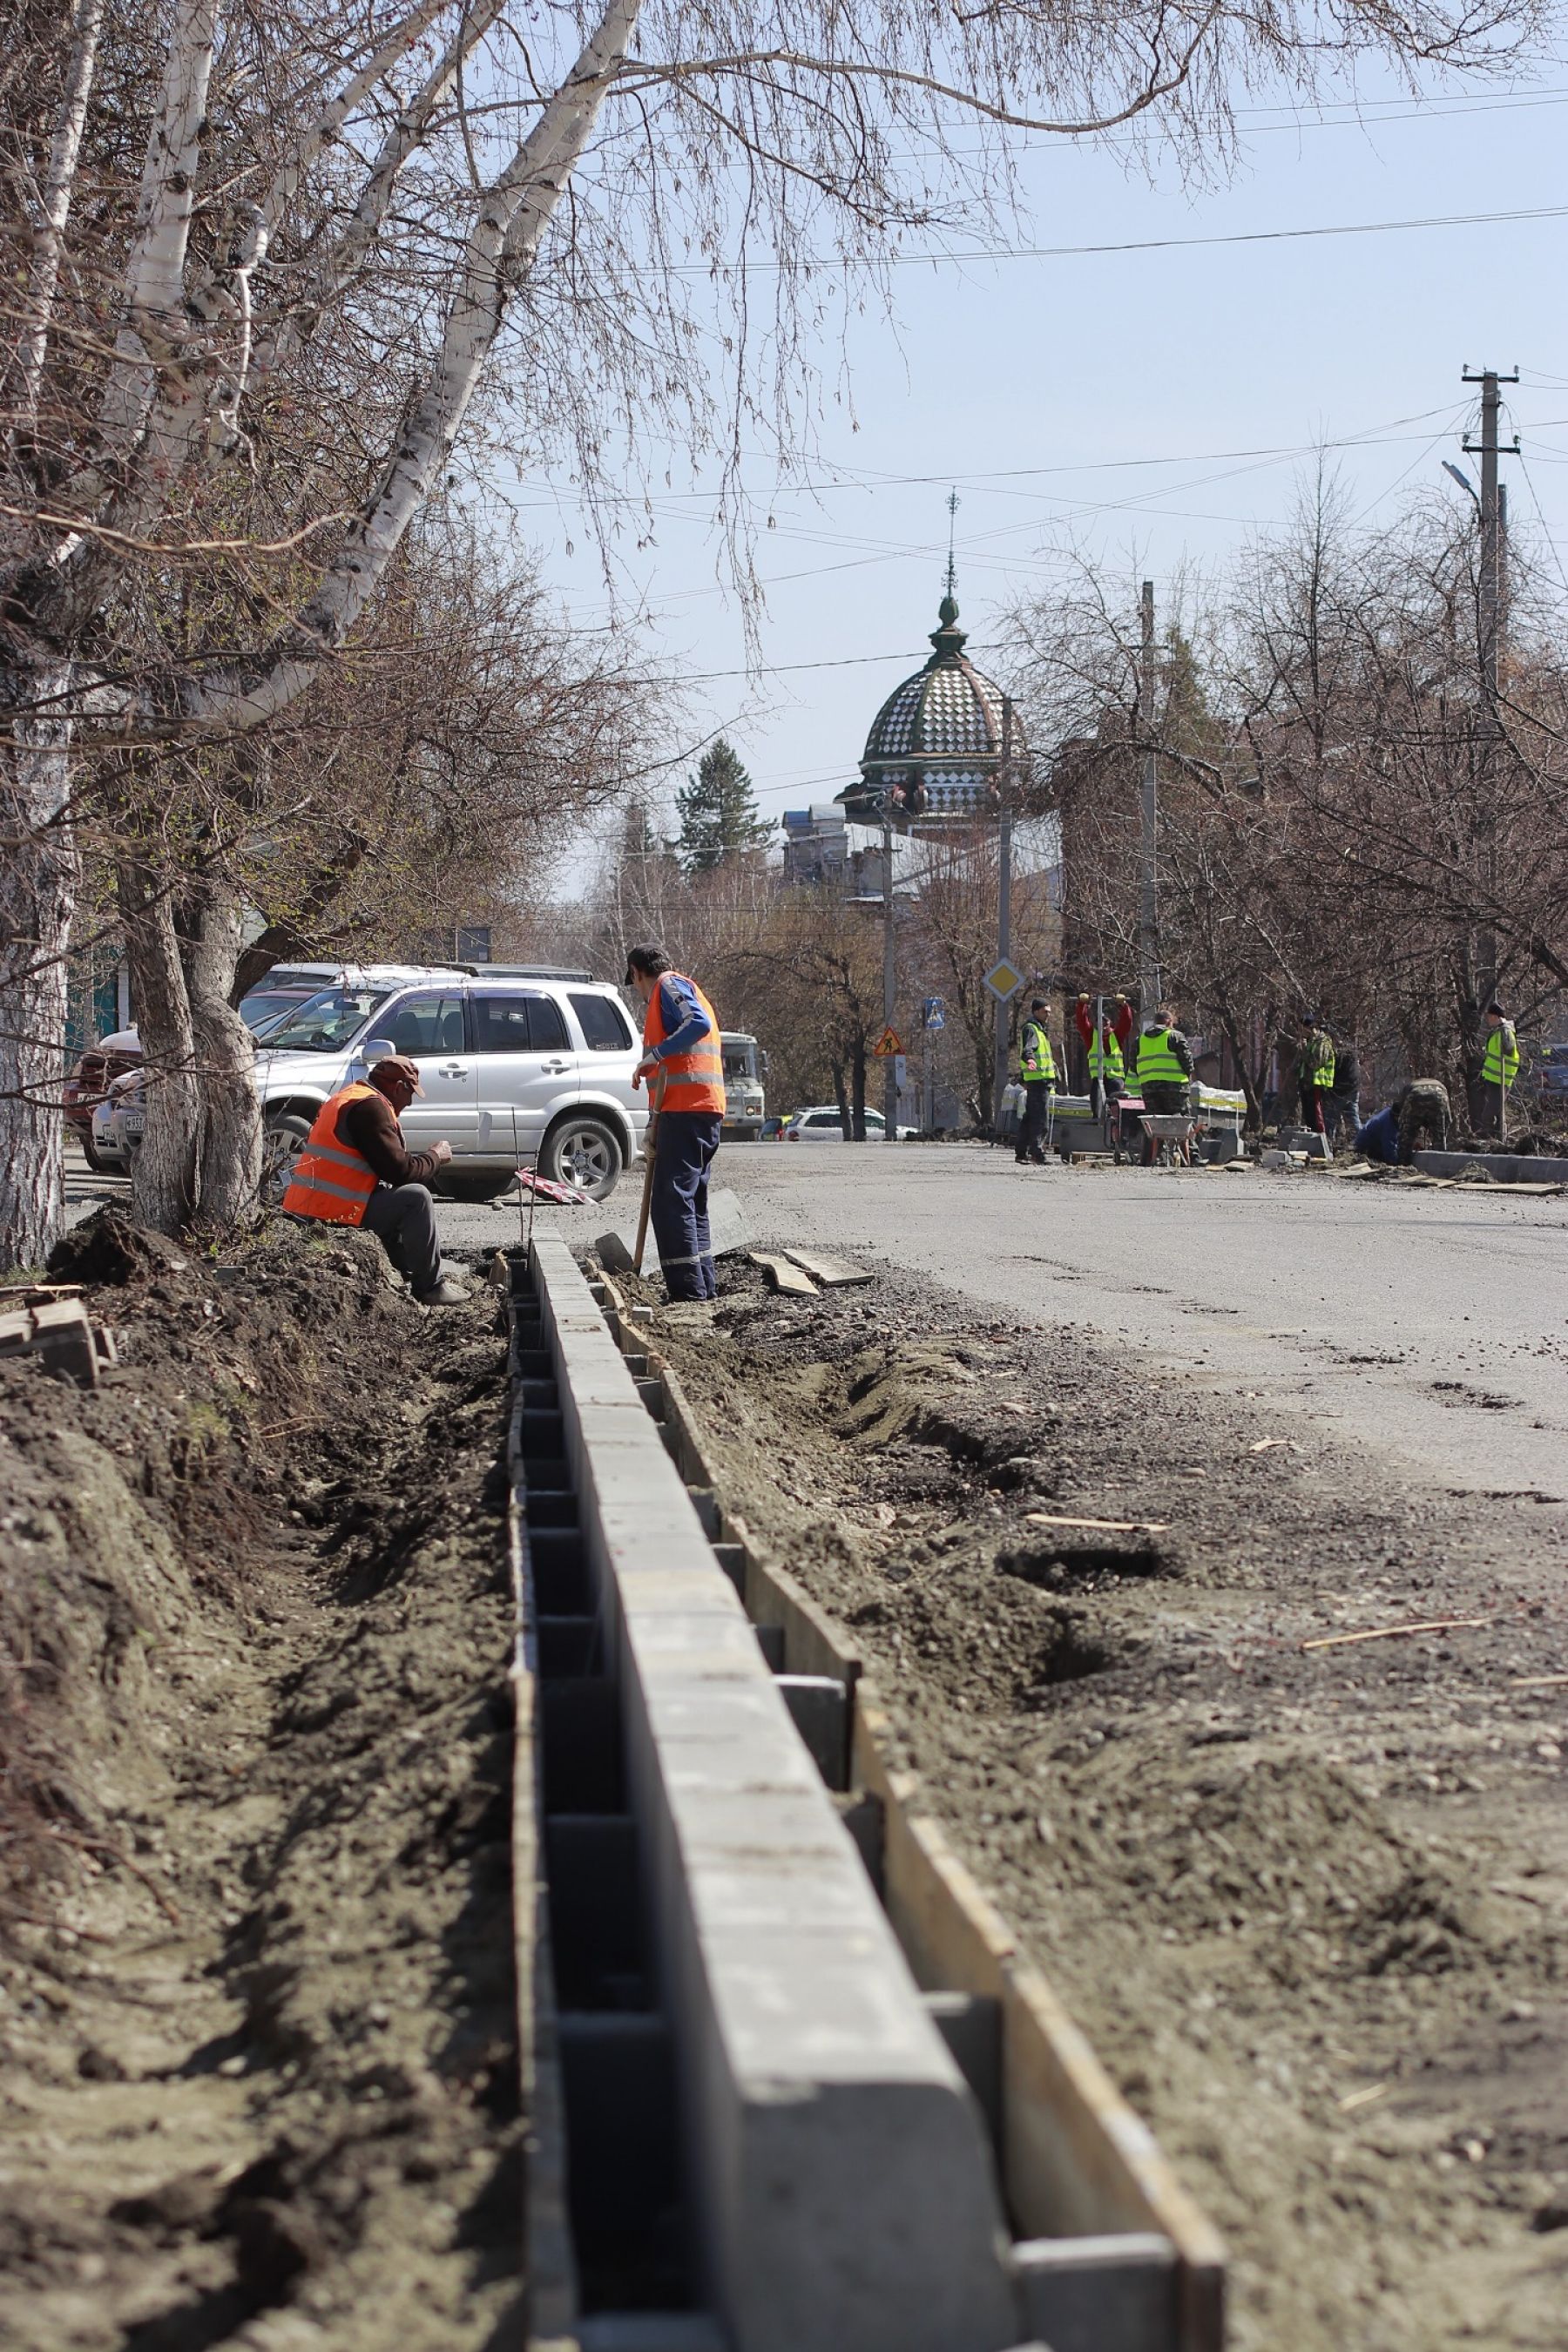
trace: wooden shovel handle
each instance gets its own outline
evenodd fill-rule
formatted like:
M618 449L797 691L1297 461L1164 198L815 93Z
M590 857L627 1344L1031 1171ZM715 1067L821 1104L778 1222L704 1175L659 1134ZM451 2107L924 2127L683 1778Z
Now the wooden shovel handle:
M661 1070L658 1075L648 1126L645 1135L645 1171L633 1265L634 1271L640 1274L642 1268L650 1209L655 1158L658 1118L662 1106L666 1084L666 1073Z

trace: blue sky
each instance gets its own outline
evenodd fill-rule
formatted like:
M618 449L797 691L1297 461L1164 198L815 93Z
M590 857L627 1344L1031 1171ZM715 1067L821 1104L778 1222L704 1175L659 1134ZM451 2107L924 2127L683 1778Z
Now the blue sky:
M766 814L829 798L847 780L879 702L924 655L945 563L948 484L957 485L956 551L962 615L983 667L997 607L1050 576L1052 549L1070 539L1126 573L1167 577L1184 562L1218 569L1256 531L1287 517L1315 443L1331 442L1355 513L1375 521L1455 457L1477 394L1459 381L1464 366L1521 367L1506 421L1524 435L1524 464L1505 465L1515 526L1553 541L1547 560L1568 563L1568 219L899 268L896 337L879 317L852 329L846 357L858 430L830 404L807 491L774 493L773 470L759 462L750 486L777 520L761 543L763 670L744 676L747 653L740 614L719 584L711 503L675 456L675 495L657 500L658 533L632 583L650 616L648 646L689 679L690 734L722 727L750 767ZM1404 92L1363 93L1364 121L1341 107L1321 122L1255 101L1242 120L1246 151L1229 184L1191 191L1170 168L1151 181L1110 154L1063 145L1030 151L1022 172L1037 246L1186 238L1567 205L1568 60L1546 58L1531 81L1435 94L1423 110ZM569 499L542 481L524 488L521 520L568 616L589 628L604 620L606 597L589 534Z

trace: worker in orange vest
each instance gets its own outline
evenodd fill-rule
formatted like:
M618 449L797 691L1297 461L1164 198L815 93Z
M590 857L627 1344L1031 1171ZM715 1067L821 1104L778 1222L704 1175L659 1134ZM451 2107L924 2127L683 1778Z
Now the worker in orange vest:
M426 1152L410 1155L404 1144L398 1117L422 1090L417 1065L410 1058L396 1055L376 1062L365 1081L351 1083L329 1098L317 1115L292 1170L281 1203L284 1212L332 1223L363 1227L381 1238L394 1265L408 1278L416 1298L426 1306L460 1304L468 1295L459 1285L443 1276L428 1177L452 1158L450 1143L439 1139Z
M657 1114L644 1148L654 1154L650 1219L670 1300L701 1301L718 1296L708 1213L708 1175L718 1147L725 1106L720 1031L713 1008L695 982L675 971L660 948L647 945L630 949L625 982L645 1006L644 1055L633 1075L634 1087L646 1080L654 1090Z

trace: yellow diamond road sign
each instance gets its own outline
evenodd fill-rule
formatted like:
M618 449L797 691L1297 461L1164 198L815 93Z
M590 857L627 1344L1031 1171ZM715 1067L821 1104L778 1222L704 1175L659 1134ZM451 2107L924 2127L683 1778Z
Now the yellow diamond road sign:
M1003 959L984 976L984 985L1001 1001L1007 1002L1025 983L1025 975Z

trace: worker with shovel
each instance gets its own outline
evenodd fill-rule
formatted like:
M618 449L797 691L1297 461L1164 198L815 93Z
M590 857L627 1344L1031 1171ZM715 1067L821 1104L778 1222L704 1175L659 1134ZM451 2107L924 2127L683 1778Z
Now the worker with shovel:
M652 1225L670 1301L702 1301L718 1296L708 1213L708 1176L720 1139L725 1104L720 1032L714 1010L696 982L675 971L660 949L647 944L630 949L625 980L645 1007L644 1055L633 1076L634 1087L647 1080L653 1090L653 1115L644 1147L650 1162Z
M409 1154L403 1140L398 1116L422 1089L417 1065L411 1057L391 1056L376 1062L364 1081L352 1083L330 1097L319 1112L293 1166L280 1205L285 1213L367 1229L380 1236L395 1266L408 1278L416 1298L425 1306L463 1304L467 1290L443 1275L428 1177L452 1158L450 1143L437 1140L426 1153Z

